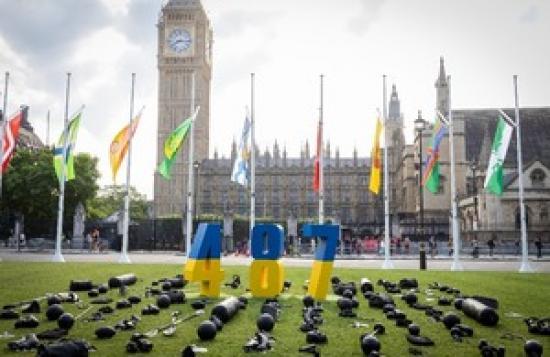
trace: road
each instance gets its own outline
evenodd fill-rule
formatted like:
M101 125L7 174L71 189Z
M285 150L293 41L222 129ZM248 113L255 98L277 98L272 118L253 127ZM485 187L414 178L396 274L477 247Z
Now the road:
M462 260L464 270L473 271L517 271L519 267L519 258L513 255L505 256L494 257L482 256L478 259L473 260L470 256L464 256ZM180 252L131 252L129 257L133 263L146 264L183 264L186 259ZM116 252L91 253L84 251L73 251L64 251L64 257L67 262L96 262L117 263L120 254ZM51 260L53 253L49 251L41 252L19 252L12 250L0 250L0 261L21 261L46 262ZM334 262L335 267L376 269L381 268L383 259L375 255L368 255L358 258L339 258ZM412 256L399 256L392 259L395 269L418 269L418 260ZM442 256L434 259L428 259L428 269L433 270L450 270L452 260ZM312 261L310 257L300 257L296 258L286 257L281 259L284 266L307 267L311 266ZM538 272L550 273L550 259L537 259L531 256L531 266ZM249 265L249 257L231 255L222 257L223 265Z

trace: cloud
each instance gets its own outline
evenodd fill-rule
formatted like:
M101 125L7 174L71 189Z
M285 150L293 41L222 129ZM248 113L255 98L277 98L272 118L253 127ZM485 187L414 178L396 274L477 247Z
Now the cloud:
M361 9L358 13L349 20L349 29L354 33L358 35L362 35L366 33L371 25L377 18L379 12L386 0L360 0Z
M539 10L537 6L533 5L532 4L529 8L520 15L519 19L521 23L533 23L537 21L539 17Z

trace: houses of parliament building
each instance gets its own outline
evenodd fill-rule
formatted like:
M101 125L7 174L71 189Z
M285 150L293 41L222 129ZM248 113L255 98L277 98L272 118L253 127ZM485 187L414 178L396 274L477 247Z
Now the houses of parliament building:
M194 155L196 215L209 214L220 216L249 215L250 194L247 188L230 181L237 145L233 143L230 157L220 157L216 151L209 158L210 92L212 70L213 32L207 15L199 0L168 0L162 10L158 25L158 63L159 79L158 104L157 163L162 160L163 144L168 134L178 125L180 120L190 115L192 98L202 108L195 122ZM498 113L495 109L453 109L457 195L462 231L479 233L499 231L512 237L517 231L517 179L516 146L514 138L504 164L505 191L502 197L489 196L482 190ZM275 141L270 149L261 150L256 146L256 216L282 222L292 215L300 220L317 219L318 198L312 187L314 166L313 150L307 141L299 153L289 153ZM370 157L359 157L356 150L346 158L327 141L324 146L325 214L327 220L360 229L365 228L379 234L383 226L383 193L376 195L369 193ZM416 132L413 144L404 143L403 122L397 88L393 84L388 104L388 115L385 126L388 143L389 193L392 234L415 234L420 207L419 178L419 146L421 140L426 148L433 134L429 125L422 132ZM530 231L550 235L550 127L546 124L550 119L550 107L521 108L522 127L523 143L523 179L526 186L526 201ZM157 217L180 216L186 211L188 139L173 168L172 180L165 180L156 173L154 191L154 209ZM422 193L426 224L425 233L447 235L449 231L449 214L451 205L448 136L441 142L440 161L440 190L435 194L426 191ZM442 58L435 84L436 107L442 113L449 114L449 90ZM195 82L195 92L191 94L192 75ZM509 115L514 116L513 109L504 109Z

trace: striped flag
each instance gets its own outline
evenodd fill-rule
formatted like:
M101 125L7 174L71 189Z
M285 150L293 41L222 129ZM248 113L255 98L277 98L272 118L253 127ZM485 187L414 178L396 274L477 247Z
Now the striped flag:
M509 124L501 117L499 117L493 143L492 144L491 153L484 186L488 192L501 196L503 192L503 163L505 159L513 130L513 127Z
M381 159L380 138L383 126L380 117L378 117L377 120L375 132L371 154L371 172L369 186L369 190L374 193L378 195L380 191L381 181Z
M65 167L64 177L66 182L75 178L74 163L74 151L75 149L78 131L82 114L83 106L72 117L68 124L67 128L62 133L54 147L54 168L59 181L61 181L62 171L62 167ZM66 145L65 163L63 163L65 138L67 134Z
M424 186L431 192L435 194L439 192L440 181L439 158L439 150L442 140L449 130L439 119L436 119L433 130L432 140L430 145L427 149L427 157L425 163L424 171L422 179L422 186Z
M251 122L247 113L243 127L240 141L236 159L234 163L233 169L231 177L231 181L239 184L244 186L248 185L250 178L250 165L249 161L251 152L249 140L250 141Z
M176 155L188 135L191 128L192 124L196 117L200 108L198 105L193 113L190 117L186 119L173 131L169 134L164 143L164 158L158 168L159 173L166 179L171 179L171 169L176 159Z
M116 180L116 176L122 162L128 150L129 144L139 124L139 123L143 109L143 107L138 114L132 119L130 123L125 126L116 134L111 143L109 153L110 159L110 163L112 171L113 182L117 181Z
M21 123L23 119L27 114L28 107L22 107L18 112L9 119L5 125L5 129L3 141L3 156L1 162L1 166L2 174L7 171L8 166L15 150L15 149L19 135L19 131Z

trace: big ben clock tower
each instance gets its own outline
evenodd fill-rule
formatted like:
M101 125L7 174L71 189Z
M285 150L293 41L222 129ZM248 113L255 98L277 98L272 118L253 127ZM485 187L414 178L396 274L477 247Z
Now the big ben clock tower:
M186 118L190 116L191 108L192 76L195 76L195 105L201 107L194 125L194 160L201 161L208 157L209 144L210 98L212 32L209 20L199 0L168 0L162 9L158 24L158 68L159 72L157 154L157 167L163 158L163 148L164 142L169 133ZM172 180L166 180L156 173L154 182L155 210L156 216L180 215L184 207L187 190L189 140L187 140L179 153L175 164L172 168Z

